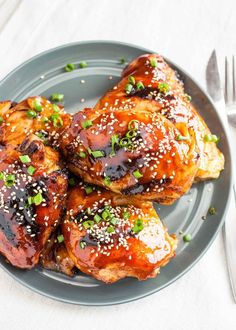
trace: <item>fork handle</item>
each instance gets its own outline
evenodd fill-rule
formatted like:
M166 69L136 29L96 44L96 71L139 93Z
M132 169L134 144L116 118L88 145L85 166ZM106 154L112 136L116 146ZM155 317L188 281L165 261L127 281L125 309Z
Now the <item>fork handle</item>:
M229 208L223 228L223 236L224 240L226 257L228 270L234 300L236 304L236 190L234 185L233 190L234 190L232 196L231 194L231 199Z
M233 126L236 127L236 112L235 110L233 111L228 112L227 116L228 118L229 123Z

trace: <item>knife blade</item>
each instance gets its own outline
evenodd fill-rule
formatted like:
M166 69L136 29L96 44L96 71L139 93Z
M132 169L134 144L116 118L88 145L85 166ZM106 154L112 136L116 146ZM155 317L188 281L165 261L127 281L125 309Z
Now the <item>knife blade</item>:
M231 196L230 204L223 228L223 235L227 265L229 277L230 281L233 297L236 304L236 202L235 185L234 187L234 192ZM223 90L221 84L219 71L218 67L216 51L214 49L207 64L206 73L206 78L207 90L209 94L212 98L217 109L223 121L226 126L224 127L229 127L227 120Z

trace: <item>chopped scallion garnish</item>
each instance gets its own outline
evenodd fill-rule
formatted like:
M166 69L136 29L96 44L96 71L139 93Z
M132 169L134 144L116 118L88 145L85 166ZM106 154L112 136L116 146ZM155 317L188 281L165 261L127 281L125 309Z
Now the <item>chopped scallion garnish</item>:
M68 72L70 72L74 70L75 69L75 65L73 63L69 63L65 66L65 70Z
M64 237L61 233L61 235L58 235L57 238L58 243L62 243L64 241Z
M87 68L88 66L87 62L83 61L79 63L80 68Z
M86 129L92 126L93 124L91 120L86 120L81 123L81 124L84 129Z
M133 226L132 231L136 234L138 234L142 229L143 231L144 226L143 225L143 220L139 218L135 221L134 228Z
M191 234L185 234L183 237L184 242L190 242L192 238Z
M163 82L158 84L158 89L161 93L165 94L169 92L170 88L168 84Z
M140 172L137 168L133 173L134 177L137 179L139 179L143 177L143 174L141 173Z
M137 90L141 90L145 88L142 82L140 81L141 82L137 82L136 86Z
M31 166L29 166L27 170L27 171L29 175L33 175L35 171L35 167Z
M212 142L216 143L220 140L219 139L216 135L209 134L206 134L204 137L204 141L207 142Z
M129 83L133 85L135 85L135 78L133 76L129 76L128 79Z
M50 99L54 102L62 102L64 99L64 94L58 93L53 93L50 98L52 98Z
M150 63L152 67L157 67L158 63L157 64L157 59L152 57L150 60Z
M40 100L36 99L34 102L33 106L34 108L37 112L41 112L42 110L42 106Z
M27 163L31 162L31 160L29 156L27 155L23 155L19 156L19 157L22 163Z
M36 118L37 114L34 110L28 110L27 112L27 116L30 118Z

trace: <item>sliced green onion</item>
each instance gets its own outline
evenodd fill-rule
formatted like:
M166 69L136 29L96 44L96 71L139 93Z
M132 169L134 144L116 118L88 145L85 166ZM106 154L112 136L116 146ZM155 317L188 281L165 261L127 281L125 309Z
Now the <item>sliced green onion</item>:
M18 157L20 158L20 159L22 163L27 163L31 162L31 160L29 156L27 155L23 155Z
M157 67L158 63L156 58L151 58L150 61L151 66L153 67Z
M53 126L59 128L63 126L63 121L59 115L58 113L56 113L52 114L49 118L53 123Z
M184 96L186 100L190 102L192 99L192 97L186 93Z
M50 98L52 98L50 99L54 102L62 102L64 99L64 94L58 93L53 93Z
M40 192L33 197L33 201L36 206L40 205L44 200L42 195Z
M129 83L133 85L135 85L135 78L133 76L129 76L128 79Z
M209 134L206 134L204 137L204 141L207 142L212 142L216 143L220 140L219 139L216 135Z
M126 137L130 139L131 138L135 137L137 134L136 130L130 130L126 133Z
M60 109L58 105L54 104L52 104L52 109L53 107L54 112L60 112Z
M79 157L84 158L86 157L86 153L81 151L80 153L79 151Z
M158 84L158 89L161 93L165 94L169 92L170 89L168 84L163 82Z
M94 225L94 221L92 220L88 220L84 222L83 221L83 226L85 229L89 229L90 228Z
M109 226L106 231L109 233L114 233L115 232L115 228L113 226Z
M3 172L0 172L0 180L4 180L5 175L4 174Z
M131 142L129 138L125 137L126 138L122 138L119 143L120 147L127 147L132 144L131 143Z
M133 88L133 85L132 84L128 84L125 86L125 90L128 95L132 90Z
M136 169L133 173L134 177L137 179L138 179L143 177L143 173L142 175L138 169Z
M101 218L97 213L94 217L95 222L98 223L100 222L102 218Z
M190 242L192 238L191 234L185 234L183 237L184 242Z
M65 66L65 70L68 72L70 72L74 70L75 69L75 65L73 63L69 63Z
M108 210L104 210L102 213L102 217L105 221L106 220L110 217L110 212Z
M190 138L185 136L179 135L176 137L177 142L178 141L188 140Z
M217 212L215 208L216 207L210 207L208 211L208 212L210 215L214 215L218 213Z
M75 186L75 179L74 178L70 178L69 181L68 181L70 186Z
M125 64L126 61L125 58L120 58L119 62L121 63L119 64Z
M95 158L100 158L105 156L105 153L103 151L97 150L93 151L91 150L88 152Z
M112 150L110 154L111 157L115 155L115 146L118 145L119 145L119 135L115 134L111 137L111 142Z
M86 245L87 245L86 242L82 241L80 241L79 245L80 243L80 248L83 249L85 249Z
M42 110L42 106L40 100L36 99L33 104L34 109L38 112L41 112Z
M128 124L128 129L131 130L137 130L139 126L139 121L137 120L131 120Z
M87 62L83 61L79 63L80 68L87 68L88 66Z
M137 82L136 86L137 90L141 90L145 88L142 82Z
M33 175L35 171L35 167L31 166L29 166L27 170L27 171L29 175Z
M123 217L126 221L127 220L130 218L130 212L126 211L123 213Z
M106 186L110 186L111 185L111 181L109 177L107 176L106 175L104 179L104 183Z
M49 118L45 117L44 118L43 116L42 121L45 123L49 122Z
M93 191L93 187L91 186L86 186L85 189L86 194L88 195L92 193Z
M62 243L64 241L64 237L61 233L61 235L58 235L57 238L58 243Z
M27 112L27 116L30 118L34 118L38 115L37 114L34 110L28 110Z
M91 120L87 120L81 123L81 124L84 129L86 129L92 126L93 124Z
M89 206L86 211L88 215L91 215L91 208Z
M0 116L0 126L1 126L4 120L2 116Z
M132 229L132 233L133 231L136 235L137 234L142 230L143 230L144 226L143 225L143 220L139 218L135 221L134 227Z
M110 223L113 225L116 225L118 221L118 219L114 217L110 219Z
M5 185L8 187L12 187L14 185L16 178L14 174L10 174L6 176L4 182L5 180Z

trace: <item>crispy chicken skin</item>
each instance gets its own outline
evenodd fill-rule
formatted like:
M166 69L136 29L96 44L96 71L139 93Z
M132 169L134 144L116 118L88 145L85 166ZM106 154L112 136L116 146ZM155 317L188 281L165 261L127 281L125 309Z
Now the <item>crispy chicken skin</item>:
M90 275L106 283L113 283L125 277L135 277L141 280L154 277L159 273L160 267L164 266L174 255L176 247L176 240L175 236L170 236L162 224L153 207L151 202L131 202L129 198L95 187L89 189L82 183L81 183L72 189L68 196L67 207L67 214L65 220L62 225L62 232L64 236L64 242L70 257L74 263L81 271Z
M105 187L117 193L144 200L154 200L163 204L170 204L183 195L192 185L198 166L198 155L195 151L195 140L189 135L189 140L177 140L181 133L170 121L160 114L155 112L126 110L114 112L110 111L102 113L90 109L86 109L73 116L71 125L65 132L60 141L60 145L66 157L68 167L73 173L81 176L85 181Z
M63 273L67 275L68 276L73 276L75 272L75 266L73 260L70 258L66 248L64 242L60 242L57 237L62 237L60 229L56 230L48 240L41 254L40 258L40 262L43 268Z
M4 255L11 264L17 267L29 269L37 265L40 254L47 240L52 232L57 226L61 218L65 203L65 197L67 189L67 178L59 166L59 154L51 148L44 145L42 141L34 135L30 135L16 148L10 145L1 145L0 150L0 253Z
M111 90L106 93L99 101L95 108L100 111L123 111L123 109L129 109L136 112L145 110L147 111L160 113L173 123L183 137L194 136L195 140L196 152L199 153L199 164L195 179L197 181L206 179L217 178L224 167L224 156L219 150L214 142L205 142L204 137L211 132L204 121L191 103L189 95L185 94L183 83L178 78L176 73L164 60L160 55L154 54L147 54L141 56L134 60L124 69L121 81Z
M9 101L0 102L0 115L2 119L2 123L0 127L0 144L10 144L16 146L22 143L24 139L32 133L37 135L55 147L58 145L58 138L63 131L69 124L71 120L71 116L65 113L63 107L52 103L48 100L39 96L31 97L17 104L12 103Z

